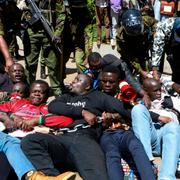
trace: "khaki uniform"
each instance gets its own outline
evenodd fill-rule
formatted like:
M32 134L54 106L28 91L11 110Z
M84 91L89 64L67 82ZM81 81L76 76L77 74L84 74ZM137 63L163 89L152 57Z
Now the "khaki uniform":
M39 57L40 53L45 60L45 65L47 66L50 83L52 89L55 95L57 96L61 94L61 92L63 84L60 69L60 62L61 58L60 54L56 54L50 42L45 33L41 24L39 22L39 26L36 24L30 28L28 28L29 37L30 39L30 49L25 48L26 60L26 65L27 75L29 83L31 83L36 79L36 75ZM45 0L37 0L39 1L34 1L38 4L37 5L46 19L49 21L54 32L55 33L56 33L56 29L58 29L57 24L58 15L61 14L63 4L62 0L57 1Z
M141 69L145 71L149 71L150 51L152 47L153 35L153 25L154 27L156 21L152 17L148 16L141 16L143 17L144 25L144 30L142 34L138 36L129 36L127 35L122 27L119 28L117 34L117 51L121 54L121 58L126 62L133 73L136 74L140 71L138 70Z
M63 69L65 72L65 65L66 63L69 59L71 52L75 52L75 60L77 68L77 70L79 73L84 71L85 70L84 61L89 50L92 49L92 26L91 21L92 23L92 18L89 14L89 10L87 4L88 3L84 0L84 2L79 4L79 2L70 0L68 2L69 4L65 6L65 4L62 8L63 12L59 15L57 20L59 25L57 31L55 32L58 37L59 35L62 39L62 43L64 67Z

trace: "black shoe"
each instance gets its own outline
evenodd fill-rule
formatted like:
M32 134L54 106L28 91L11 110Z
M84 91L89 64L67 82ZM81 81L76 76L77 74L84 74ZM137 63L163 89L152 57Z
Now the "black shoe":
M176 178L180 178L180 171L178 170L176 170Z
M180 158L179 158L177 166L176 174L176 178L180 178Z
M41 66L41 70L40 75L41 79L46 79L47 76L45 72L45 67L43 66Z
M152 162L151 161L153 171L156 178L157 180L158 176L158 166Z

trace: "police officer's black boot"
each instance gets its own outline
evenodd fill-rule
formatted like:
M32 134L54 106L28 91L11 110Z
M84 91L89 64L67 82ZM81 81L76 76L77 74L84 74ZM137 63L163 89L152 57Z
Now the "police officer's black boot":
M46 77L45 66L41 66L40 71L40 75L41 79L46 79L47 75Z

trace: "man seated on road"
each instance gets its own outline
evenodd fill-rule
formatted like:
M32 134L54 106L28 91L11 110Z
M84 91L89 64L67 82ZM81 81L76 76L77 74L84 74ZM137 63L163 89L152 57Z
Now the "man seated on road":
M178 159L180 151L180 127L178 123L173 121L172 118L166 117L158 116L157 121L153 123L153 121L142 119L144 118L137 118L134 122L134 126L133 131L134 129L135 134L141 141L149 158L149 159L153 158L153 152L159 155L162 157L159 179L169 179L174 180L176 179L175 175L177 164ZM152 79L145 79L143 83L143 86L148 93L152 101L152 105L150 109L153 108L154 101L158 101L160 102L161 96L161 87L160 82L151 78ZM136 117L138 114L138 112L136 108L132 110L132 118ZM162 107L161 103L158 103L160 108L160 106Z
M109 113L103 112L103 119L108 121L107 125L107 129L103 133L101 140L101 145L106 157L106 164L109 177L110 180L124 179L124 175L123 170L120 166L121 162L121 158L124 158L127 162L131 160L135 163L137 170L141 179L148 179L155 180L155 176L153 171L152 166L140 141L134 134L133 132L127 124L127 121L121 117L119 113ZM118 86L120 81L120 73L118 68L114 66L108 66L103 69L101 76L101 90L105 93L111 96L116 97L119 92Z

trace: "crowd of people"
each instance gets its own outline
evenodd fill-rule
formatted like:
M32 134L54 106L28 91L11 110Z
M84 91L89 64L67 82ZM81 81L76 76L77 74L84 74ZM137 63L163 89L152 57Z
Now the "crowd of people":
M179 7L178 2L170 1L162 2L158 0L153 1L127 0L61 0L57 1L35 0L1 0L0 5L0 180L71 180L76 179L77 173L85 180L124 180L125 178L147 180L174 180L180 176L180 128L179 124L180 116L180 67L178 51L180 50L180 17L178 17ZM73 52L76 65L77 75L71 83L63 84L66 77L66 64L70 57ZM93 52L94 26L96 24L96 44L100 49L103 42L119 52L120 56L116 56L108 52L103 56L97 52ZM17 59L17 35L21 38L24 50L24 67ZM172 72L172 79L166 79L163 75L164 58L168 59ZM38 60L41 64L41 80L36 78ZM156 156L161 156L161 163L159 168L154 161ZM43 80L46 76L45 69L48 69L49 83ZM125 170L123 163L127 164L129 171ZM102 32L105 32L105 41L103 41Z

